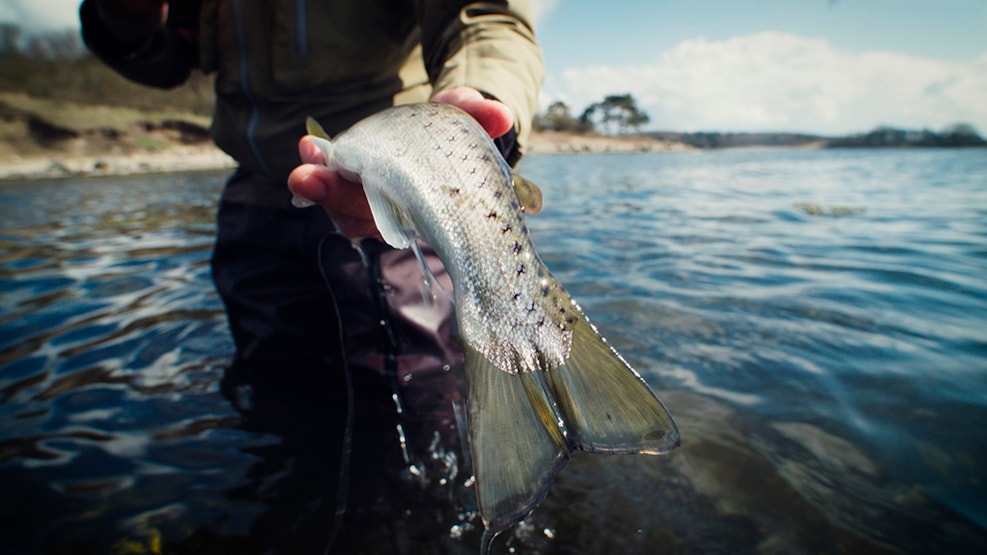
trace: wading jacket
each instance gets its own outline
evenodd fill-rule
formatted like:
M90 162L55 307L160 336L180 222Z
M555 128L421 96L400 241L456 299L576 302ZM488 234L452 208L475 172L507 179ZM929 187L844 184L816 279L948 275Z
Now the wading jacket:
M506 103L514 111L518 146L507 156L512 164L519 159L537 103L537 95L543 76L541 53L535 42L528 0L477 1L455 0L208 0L170 3L167 23L148 43L124 49L111 38L100 20L93 0L85 0L80 9L83 37L90 50L123 76L146 85L168 89L184 83L193 68L215 74L216 105L211 132L216 143L251 173L282 181L299 162L296 143L304 133L305 116L313 116L333 135L366 116L393 105L427 100L433 92L463 85L473 87Z

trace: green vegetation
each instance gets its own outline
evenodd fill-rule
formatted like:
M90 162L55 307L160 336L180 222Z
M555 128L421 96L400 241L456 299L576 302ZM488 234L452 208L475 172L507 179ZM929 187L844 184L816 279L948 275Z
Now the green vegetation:
M618 134L625 134L631 131L638 131L640 127L650 121L649 116L638 108L634 99L630 94L608 95L602 102L592 104L586 108L580 118L581 122L595 122L594 127L601 126L606 134L613 134L615 126Z
M203 143L209 140L208 131L214 98L210 78L194 73L186 85L169 91L151 89L128 81L115 73L87 52L76 31L26 37L15 25L0 24L0 123L0 158L47 155L52 151L69 151L75 154L164 150L173 144Z
M684 143L699 149L712 149L723 148L764 146L775 147L788 147L818 145L824 145L827 139L823 136L789 133L736 133L702 132L687 133L679 132L652 132L647 134L657 139Z
M926 129L920 131L900 129L883 126L864 134L842 137L828 140L827 147L832 148L845 148L850 147L861 148L902 147L987 147L987 142L976 131L973 127L967 124L954 124L940 132L936 132Z
M25 37L16 25L0 24L0 92L17 93L35 98L89 106L100 105L127 108L135 110L197 115L207 117L211 114L214 96L210 77L194 73L185 85L170 91L152 89L130 82L115 73L86 51L77 32L72 31Z
M640 127L650 121L649 116L637 107L635 99L629 94L607 95L603 101L594 103L585 108L581 115L577 118L572 117L569 107L564 102L558 101L552 103L544 114L540 114L535 117L534 128L541 131L545 130L582 133L599 132L606 134L625 134L638 131Z
M840 137L826 137L818 135L791 133L647 132L647 136L660 140L682 143L701 149L762 146L786 147L803 146L813 146L829 148L894 147L986 147L987 143L971 124L959 123L948 127L939 133L926 129L918 131L881 126L867 133ZM543 113L535 116L534 127L535 131L553 131L585 134L598 133L607 135L636 133L651 120L648 115L637 107L635 100L631 94L607 95L603 101L590 104L578 118L573 117L569 107L563 101L554 101Z
M588 122L572 117L569 107L563 101L555 101L546 109L545 113L536 115L534 121L534 129L541 131L547 131L586 133L593 130L592 125Z

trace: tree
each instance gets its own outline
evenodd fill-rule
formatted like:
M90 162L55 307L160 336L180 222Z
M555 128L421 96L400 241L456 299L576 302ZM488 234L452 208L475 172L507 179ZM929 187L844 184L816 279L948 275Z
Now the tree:
M616 128L616 133L625 134L631 130L636 131L643 125L650 121L649 116L637 107L635 99L629 94L609 95L601 102L591 104L580 117L580 121L593 124L595 128L597 122L605 134L614 134Z
M549 131L583 133L588 132L593 130L592 124L588 124L581 120L573 117L568 106L563 101L555 101L546 109L544 113L536 115L533 122L534 129L540 131Z
M942 132L943 135L950 136L980 137L976 129L973 125L966 123L956 123L945 128Z
M554 101L546 110L544 114L537 116L537 121L536 125L539 129L557 131L571 131L575 129L577 125L576 121L571 115L568 107L563 101Z

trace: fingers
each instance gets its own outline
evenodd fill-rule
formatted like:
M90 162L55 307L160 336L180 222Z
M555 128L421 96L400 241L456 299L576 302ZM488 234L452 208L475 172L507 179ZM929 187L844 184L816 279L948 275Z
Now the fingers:
M432 96L432 101L454 105L462 109L476 119L492 138L500 137L509 131L514 125L513 113L506 105L496 100L485 98L477 89L463 86L441 91Z
M324 156L321 150L316 144L309 140L310 135L305 135L299 142L299 152L302 162L306 164L310 164L325 165L326 163Z
M372 216L366 197L360 184L346 180L337 172L326 166L323 154L317 146L304 138L299 143L299 152L303 163L290 173L288 179L288 187L294 196L293 203L297 206L305 206L317 204L323 207L343 233L349 237L380 237Z

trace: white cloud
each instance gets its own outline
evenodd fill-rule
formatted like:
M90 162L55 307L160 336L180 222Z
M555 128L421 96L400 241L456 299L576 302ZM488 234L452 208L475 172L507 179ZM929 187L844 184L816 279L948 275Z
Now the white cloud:
M653 63L636 66L597 66L566 70L546 82L543 99L566 101L575 112L609 94L630 92L650 115L653 128L683 130L784 130L829 133L863 132L881 124L915 128L928 127L938 129L956 122L968 122L987 133L987 52L970 62L946 61L888 52L850 53L833 48L828 41L775 32L764 32L721 41L687 40L660 54Z
M53 31L79 27L78 10L81 0L0 0L0 22L16 24L26 30L33 32Z

